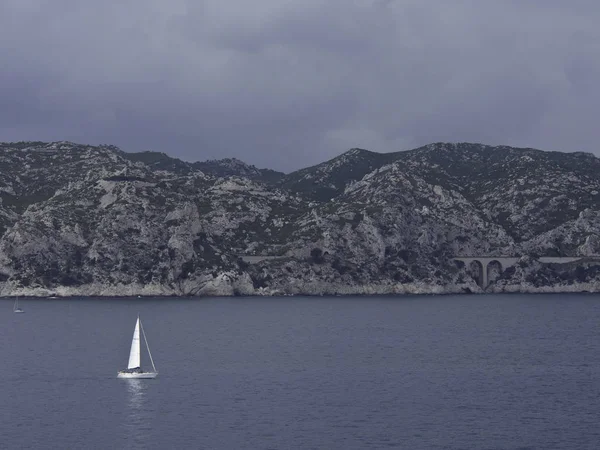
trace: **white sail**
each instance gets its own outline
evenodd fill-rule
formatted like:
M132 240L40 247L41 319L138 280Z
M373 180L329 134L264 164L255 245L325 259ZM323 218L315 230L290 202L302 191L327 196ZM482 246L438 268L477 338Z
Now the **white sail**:
M132 341L130 352L128 365L128 369L132 369L135 368L140 367L140 321L139 317L138 317L134 331Z
M18 302L18 297L16 297L14 306L13 308L13 312L16 313L24 313L23 309L19 307Z
M118 378L133 379L155 378L158 374L152 358L142 323L138 314L138 317L134 331L127 370L119 371L117 375ZM141 348L140 339L141 339L140 332L144 339L153 369L153 372L144 372L141 368L141 356L140 352Z

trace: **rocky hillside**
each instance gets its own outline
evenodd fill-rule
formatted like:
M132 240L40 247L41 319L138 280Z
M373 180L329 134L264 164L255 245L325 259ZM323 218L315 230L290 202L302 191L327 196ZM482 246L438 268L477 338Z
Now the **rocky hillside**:
M474 267L457 267L452 256L523 256L518 267L496 273L487 291L599 291L600 273L595 257L600 254L600 159L586 153L563 153L470 144L434 144L410 151L380 154L356 148L322 164L288 174L257 168L235 159L189 163L156 152L128 153L110 145L97 147L67 143L20 142L0 144L0 295L240 295L418 293L480 292ZM541 265L536 262L536 256L586 256L579 264ZM278 257L249 263L250 255Z

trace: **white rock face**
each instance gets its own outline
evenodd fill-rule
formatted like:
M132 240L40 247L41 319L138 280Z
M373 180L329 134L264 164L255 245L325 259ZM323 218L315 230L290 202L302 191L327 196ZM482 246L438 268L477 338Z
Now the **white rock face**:
M379 154L356 148L330 161L287 175L254 167L233 159L190 164L156 153L127 154L112 146L95 147L64 142L0 144L0 295L114 296L119 295L326 295L482 292L468 268L460 269L451 262L452 256L585 256L579 263L539 265L534 258L524 257L515 268L503 271L491 268L489 292L599 291L600 271L596 256L600 254L600 161L591 155L484 146L477 144L434 144L407 152ZM276 255L250 265L239 259L240 255Z

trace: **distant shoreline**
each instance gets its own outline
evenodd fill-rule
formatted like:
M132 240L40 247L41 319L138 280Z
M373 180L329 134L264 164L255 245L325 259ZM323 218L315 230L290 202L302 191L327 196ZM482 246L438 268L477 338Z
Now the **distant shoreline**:
M382 298L405 297L450 296L477 296L482 297L502 295L517 295L521 294L536 295L542 295L551 294L555 295L568 294L595 295L600 294L600 289L595 291L585 290L515 290L484 292L444 292L434 293L426 292L382 293L330 294L280 294L266 295L256 294L234 295L178 295L174 294L164 295L77 295L53 296L18 294L0 296L0 300L13 300L17 297L24 299L34 299L55 300L76 299L80 300L91 299L137 299L141 300L156 299L187 299L191 300L212 299L222 299L245 298L249 299L264 298L282 299L287 298L298 298L302 297L311 298L370 298L375 297Z

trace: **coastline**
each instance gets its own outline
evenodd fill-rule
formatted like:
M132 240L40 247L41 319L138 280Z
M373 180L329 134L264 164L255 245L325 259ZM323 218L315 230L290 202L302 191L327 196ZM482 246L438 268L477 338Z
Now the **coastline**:
M39 287L33 288L18 288L10 286L0 286L0 298L28 297L35 298L76 298L87 297L138 298L163 297L168 298L221 297L225 298L240 297L341 297L425 295L474 295L521 294L600 293L600 283L577 283L560 285L536 286L528 283L497 285L492 284L483 290L473 283L458 285L439 285L423 283L397 284L378 284L346 286L316 282L299 285L288 285L287 289L261 288L255 289L245 285L245 290L233 284L226 284L206 286L193 291L176 289L163 285L113 285L93 284L74 287L57 286L51 289Z

